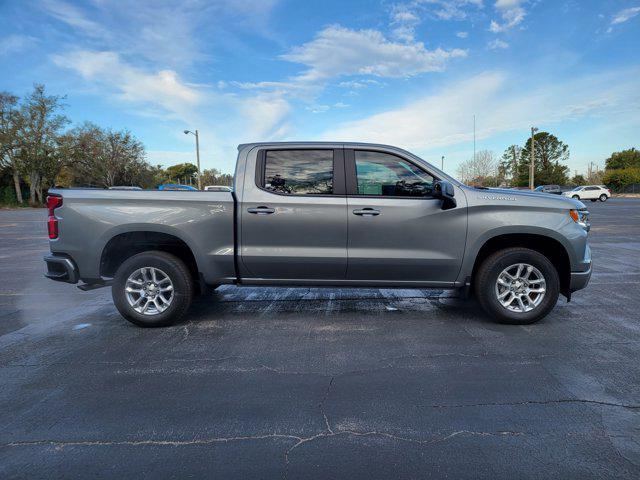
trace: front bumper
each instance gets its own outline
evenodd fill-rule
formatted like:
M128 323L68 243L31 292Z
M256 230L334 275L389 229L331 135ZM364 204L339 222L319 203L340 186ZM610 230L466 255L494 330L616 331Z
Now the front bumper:
M77 267L72 259L65 256L53 254L44 255L44 260L47 266L47 271L44 276L52 280L76 284L79 280L79 272Z
M590 263L588 270L583 272L572 272L570 278L570 291L573 292L582 289L586 287L590 279L592 272L592 267Z

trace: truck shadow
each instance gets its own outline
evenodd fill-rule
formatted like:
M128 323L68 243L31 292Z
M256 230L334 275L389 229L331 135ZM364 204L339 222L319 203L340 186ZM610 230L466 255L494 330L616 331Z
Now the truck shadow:
M403 318L421 318L425 320L470 320L485 322L491 321L474 299L461 299L454 290L413 289L312 288L239 287L230 286L222 286L209 295L197 297L183 322L204 322L211 320L253 319L296 316L302 319L327 317L333 320L348 320L373 318L397 321Z

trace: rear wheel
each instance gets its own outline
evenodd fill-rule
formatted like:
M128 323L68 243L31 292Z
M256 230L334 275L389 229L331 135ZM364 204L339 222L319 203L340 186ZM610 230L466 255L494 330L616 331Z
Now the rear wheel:
M142 327L157 327L169 325L179 320L186 312L190 306L193 295L193 280L187 267L179 258L165 252L157 251L150 251L135 255L126 260L117 270L112 288L112 295L114 303L123 317L135 324Z
M607 201L608 198L606 194L601 194L599 198L600 201L603 202Z
M551 262L543 255L533 250L518 247L505 249L494 253L484 260L478 269L474 281L474 285L478 300L485 311L500 323L517 324L531 324L546 316L556 305L559 294L559 279L557 271Z

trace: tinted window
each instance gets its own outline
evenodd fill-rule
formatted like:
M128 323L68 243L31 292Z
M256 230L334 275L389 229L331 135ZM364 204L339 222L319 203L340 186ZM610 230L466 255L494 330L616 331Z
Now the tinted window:
M380 152L360 151L355 151L355 157L357 181L357 191L359 195L394 196L404 196L419 197L432 196L433 177L409 162L397 156Z
M333 190L333 150L282 150L278 151L266 151L265 165L264 188L277 193L302 195L311 194L331 194Z
M595 190L599 190L599 187L586 187L585 190L591 191Z

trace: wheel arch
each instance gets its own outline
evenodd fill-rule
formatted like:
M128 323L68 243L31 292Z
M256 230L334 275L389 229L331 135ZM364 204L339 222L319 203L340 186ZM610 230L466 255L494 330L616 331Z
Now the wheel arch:
M126 260L134 255L147 251L162 251L174 255L184 262L192 276L195 285L202 284L201 279L199 264L193 249L185 239L173 232L145 229L138 229L113 233L104 244L100 254L99 271L101 277L113 277L119 266Z
M486 239L477 249L472 267L469 276L473 279L478 268L485 259L495 252L506 248L517 247L527 248L536 251L549 259L557 270L560 281L560 292L568 298L570 294L571 262L568 250L562 242L550 235L543 233L523 233L512 232L508 233L499 233Z

